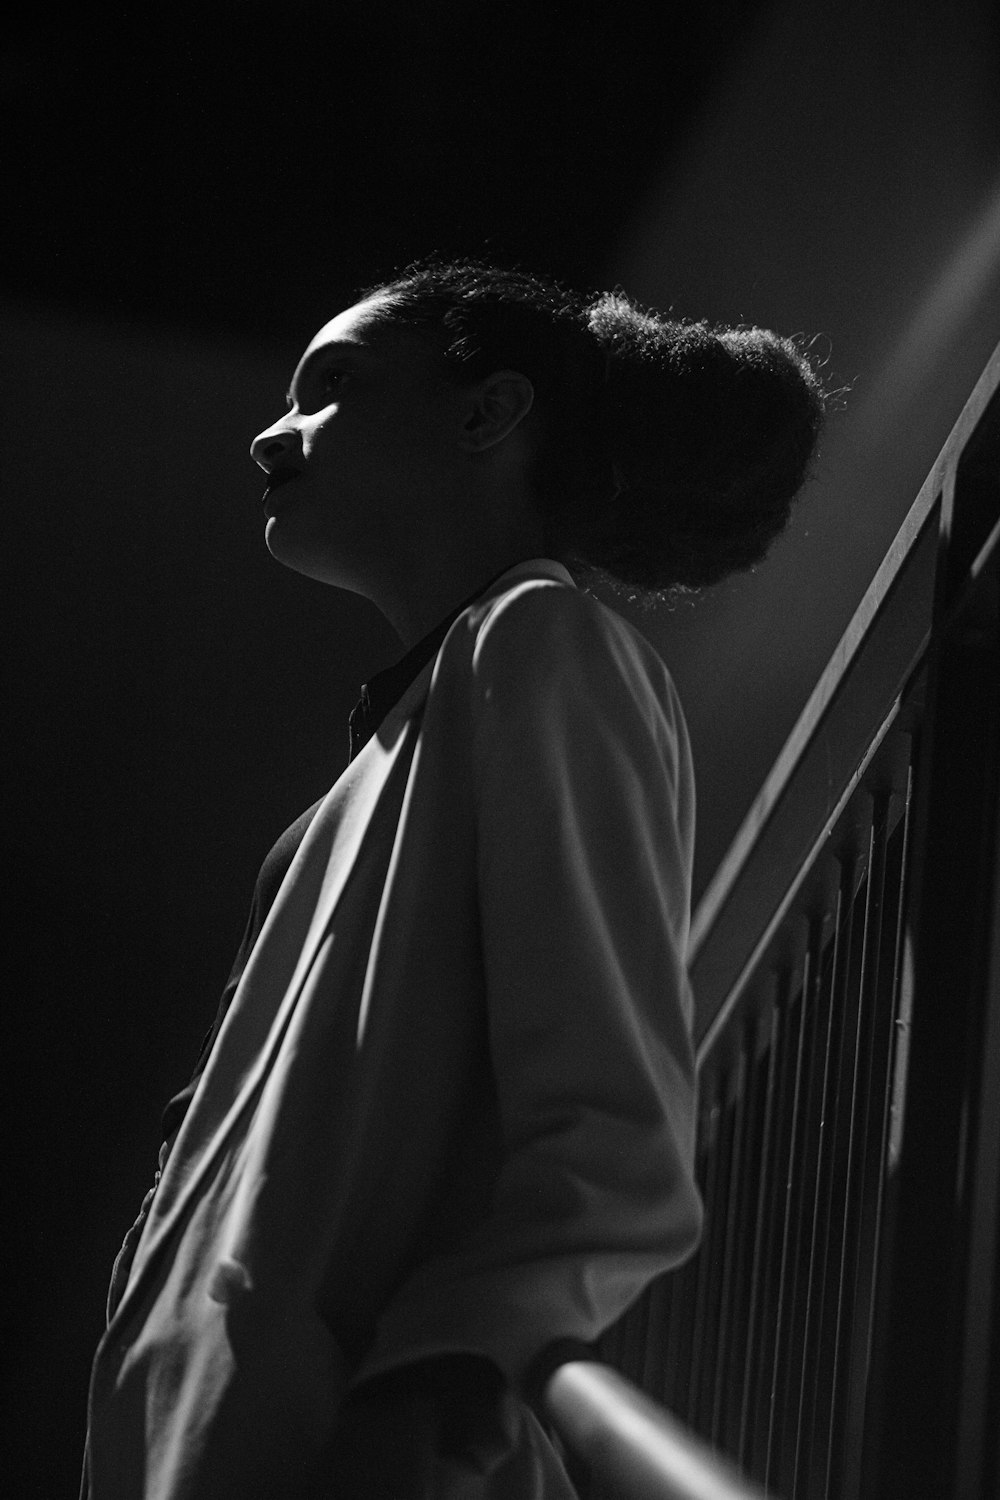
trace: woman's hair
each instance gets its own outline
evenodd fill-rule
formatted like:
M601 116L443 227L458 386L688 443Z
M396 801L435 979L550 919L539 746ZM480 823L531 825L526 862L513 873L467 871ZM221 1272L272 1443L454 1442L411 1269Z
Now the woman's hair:
M804 482L822 421L824 400L820 378L794 342L759 328L713 328L702 322L679 322L639 307L619 291L587 298L552 280L471 260L429 260L413 263L394 279L361 294L385 299L385 317L433 336L454 379L471 383L501 368L516 369L532 380L542 434L532 478L548 549L580 576L598 576L649 601L672 591L706 586L760 561L789 518L791 503Z

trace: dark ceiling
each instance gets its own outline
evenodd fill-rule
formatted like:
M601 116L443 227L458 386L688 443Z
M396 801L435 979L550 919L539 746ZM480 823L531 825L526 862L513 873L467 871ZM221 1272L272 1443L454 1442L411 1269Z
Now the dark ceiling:
M90 312L261 337L290 333L328 315L331 302L420 252L486 251L586 282L604 272L618 236L768 0L717 0L702 5L529 3L520 0L487 7L442 0L423 5L248 1L238 6L93 7L65 23L22 20L7 30L0 73L1 127L8 149L3 192L12 226L3 251L3 289L11 296L56 301Z

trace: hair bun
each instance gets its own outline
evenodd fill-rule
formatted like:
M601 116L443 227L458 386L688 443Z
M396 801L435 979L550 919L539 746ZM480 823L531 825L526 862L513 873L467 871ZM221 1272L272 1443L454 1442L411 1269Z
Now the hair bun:
M746 327L714 329L703 323L678 323L644 311L616 292L601 296L587 311L588 327L606 357L601 442L615 480L613 500L592 515L577 548L581 561L641 589L705 586L761 560L788 519L792 501L804 481L822 421L823 401L821 382L794 343L767 330Z

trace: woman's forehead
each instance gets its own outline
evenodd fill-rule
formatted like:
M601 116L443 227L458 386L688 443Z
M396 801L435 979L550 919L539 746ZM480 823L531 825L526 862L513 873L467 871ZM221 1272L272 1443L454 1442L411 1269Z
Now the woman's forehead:
M343 310L321 327L306 348L303 358L307 358L317 350L331 343L357 343L361 348L371 343L372 330L377 326L384 326L382 315L385 303L383 299L371 298L355 304Z
M320 328L306 349L299 363L297 374L325 350L334 346L339 351L357 351L359 355L378 360L379 356L390 355L393 363L403 366L411 364L426 365L430 353L426 336L386 315L392 304L391 297L376 294L345 309Z

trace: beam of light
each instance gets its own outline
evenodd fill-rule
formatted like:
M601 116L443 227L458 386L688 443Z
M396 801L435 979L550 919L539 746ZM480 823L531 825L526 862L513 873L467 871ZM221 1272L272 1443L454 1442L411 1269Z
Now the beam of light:
M875 427L884 431L933 379L936 371L976 312L1000 286L1000 176L994 182L958 246L918 301L916 310L873 379L866 397L859 403L854 415L854 441ZM1000 320L993 337L1000 340Z

